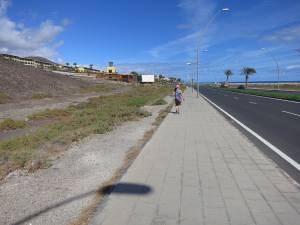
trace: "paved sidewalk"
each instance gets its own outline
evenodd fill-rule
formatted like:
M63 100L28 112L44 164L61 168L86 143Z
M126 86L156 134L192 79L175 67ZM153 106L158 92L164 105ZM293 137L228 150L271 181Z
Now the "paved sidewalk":
M91 223L97 225L203 225L250 225L254 224L265 225L295 225L300 223L300 191L298 187L270 160L244 135L202 98L198 99L192 95L191 90L187 90L181 115L169 114L165 120L122 179L107 201L96 214Z

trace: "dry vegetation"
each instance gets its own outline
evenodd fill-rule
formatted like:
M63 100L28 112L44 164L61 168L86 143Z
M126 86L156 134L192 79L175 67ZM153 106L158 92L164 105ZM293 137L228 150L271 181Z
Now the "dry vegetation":
M49 149L56 152L61 148L63 149L71 143L79 140L93 133L101 134L110 131L115 127L126 121L136 120L142 117L149 116L148 112L141 110L141 106L150 105L170 93L171 88L164 86L150 86L134 87L125 94L121 94L92 98L86 103L81 103L77 105L70 106L66 109L54 110L47 110L30 116L30 121L45 120L50 120L54 122L41 126L38 130L31 134L6 140L0 141L0 177L2 178L10 172L19 168L25 168L29 169L41 167L45 167L45 164L49 165L48 160L49 154L41 154L41 151L49 151Z
M26 122L24 121L17 121L10 119L5 119L4 121L0 122L0 131L7 130L12 130L16 129L25 128L26 126Z
M71 94L75 92L79 92L81 89L88 88L94 85L95 81L76 78L63 75L51 72L44 71L44 70L24 65L4 59L0 58L0 100L0 104L6 103L9 101L15 101L23 99L39 99L47 97L64 95L67 94Z

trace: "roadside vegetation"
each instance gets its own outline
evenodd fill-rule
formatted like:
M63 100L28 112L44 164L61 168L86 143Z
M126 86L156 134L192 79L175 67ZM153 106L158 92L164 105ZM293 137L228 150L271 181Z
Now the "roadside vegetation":
M158 105L165 105L168 103L162 98L157 100L152 104L153 106Z
M2 104L7 103L10 99L10 97L6 94L4 92L0 92L0 104Z
M86 93L97 92L95 93L104 92L110 92L114 90L118 90L116 89L120 88L120 85L112 84L104 83L106 84L99 84L92 86L83 88L79 91L82 93Z
M35 99L36 100L41 99L50 98L53 96L47 93L36 93L32 95L31 99Z
M300 102L300 95L285 93L273 91L256 90L250 89L243 89L225 88L221 88L224 90L240 93L250 94L252 95L268 97L282 99L287 100L296 101Z
M151 105L171 93L173 87L167 86L140 86L132 87L127 93L91 98L88 102L70 106L64 109L47 110L42 112L31 115L29 119L33 121L37 121L50 120L54 122L41 126L38 130L31 134L14 138L7 140L0 141L0 178L4 177L10 172L20 168L34 169L43 168L49 164L48 158L50 154L45 154L41 158L41 150L48 152L52 150L54 146L58 145L63 149L67 147L71 142L77 141L91 134L102 134L110 131L119 125L126 121L133 121L151 115L140 107L147 105Z
M7 130L13 130L17 129L24 128L26 127L26 123L25 121L13 120L8 118L8 119L3 120L5 121L0 122L0 131Z

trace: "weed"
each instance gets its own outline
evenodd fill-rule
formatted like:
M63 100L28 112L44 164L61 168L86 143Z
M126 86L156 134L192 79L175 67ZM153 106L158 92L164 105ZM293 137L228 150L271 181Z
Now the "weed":
M152 104L153 106L160 105L165 105L168 103L163 99L159 99Z
M39 99L50 98L52 97L50 94L46 93L36 93L32 95L31 98L32 99L37 99L35 100Z
M91 134L102 134L110 131L119 125L126 121L132 121L147 116L152 115L140 108L140 107L166 96L173 89L163 86L161 87L134 87L125 94L114 95L91 98L88 102L70 106L65 109L48 109L42 112L31 115L28 119L35 120L52 119L54 123L44 125L34 133L28 135L15 138L8 140L0 141L0 177L3 177L9 171L16 168L21 168L35 159L38 151L45 144L60 142L67 145L72 142L77 141Z
M119 87L115 86L117 85L111 84L99 84L94 86L83 88L81 89L81 93L86 93L97 92L95 93L104 92L109 92Z
M22 128L26 127L26 125L25 121L20 121L18 120L16 121L9 118L7 119L3 120L5 121L0 122L0 131L7 130L12 130L20 128Z
M7 93L0 92L0 104L3 104L8 102L11 98L10 99L9 95L5 94Z

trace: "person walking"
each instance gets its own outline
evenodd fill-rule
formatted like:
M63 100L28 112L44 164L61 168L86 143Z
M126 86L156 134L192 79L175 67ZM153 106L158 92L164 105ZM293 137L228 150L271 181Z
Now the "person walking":
M176 113L178 113L179 115L180 111L180 106L183 100L183 94L180 88L180 86L181 85L177 84L174 90L175 94L175 105Z

